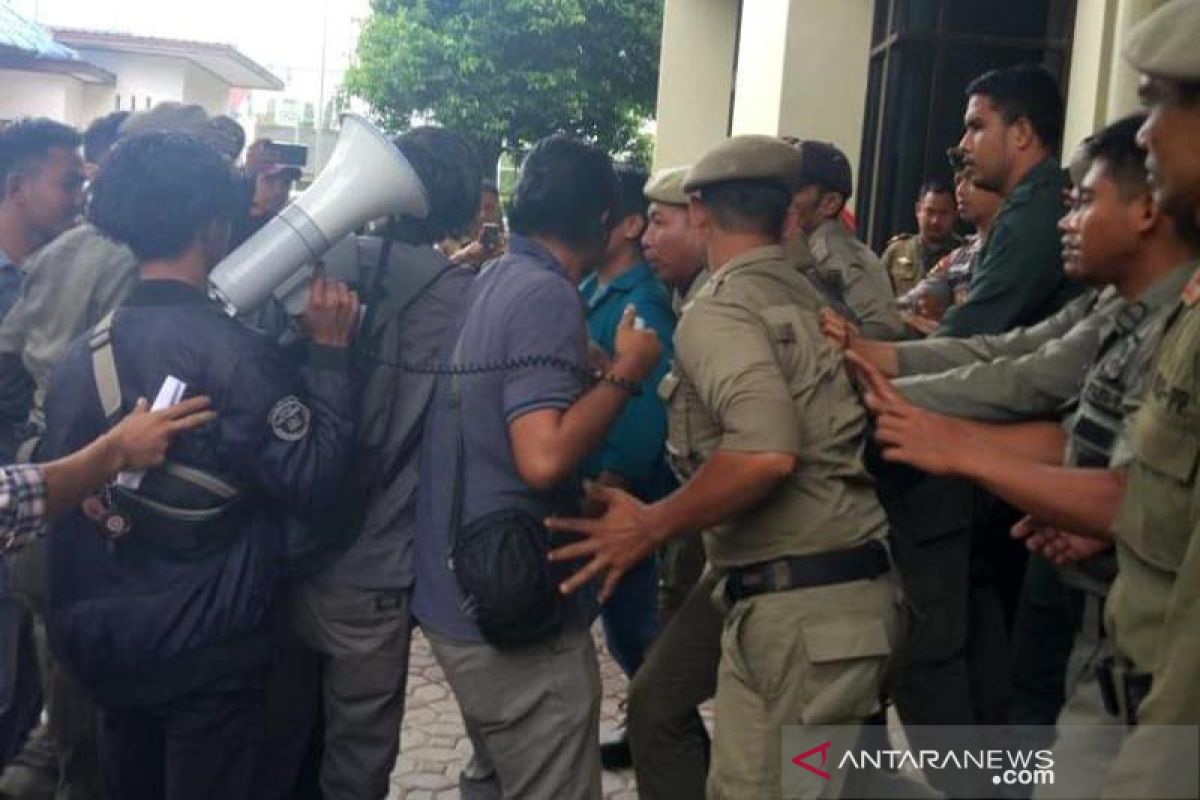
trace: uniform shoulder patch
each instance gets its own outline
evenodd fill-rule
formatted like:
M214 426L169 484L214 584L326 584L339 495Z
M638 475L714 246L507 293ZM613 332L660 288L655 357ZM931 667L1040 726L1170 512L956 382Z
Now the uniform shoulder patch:
M268 415L268 422L274 435L279 439L286 442L293 442L301 440L308 434L311 424L311 409L295 396L287 396L277 402L271 409Z
M1200 268L1192 276L1184 287L1181 293L1182 302L1190 308L1200 301Z
M912 238L913 234L905 232L901 232L894 235L888 240L885 246L889 247L894 244L908 240Z

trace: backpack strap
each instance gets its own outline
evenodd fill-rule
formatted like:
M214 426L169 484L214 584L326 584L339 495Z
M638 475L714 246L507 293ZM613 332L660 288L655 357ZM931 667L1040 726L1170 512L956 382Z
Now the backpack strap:
M89 346L92 352L92 360L93 376L104 416L111 423L115 423L115 418L122 408L122 394L112 345L111 332L115 311L110 311L92 330L89 340Z

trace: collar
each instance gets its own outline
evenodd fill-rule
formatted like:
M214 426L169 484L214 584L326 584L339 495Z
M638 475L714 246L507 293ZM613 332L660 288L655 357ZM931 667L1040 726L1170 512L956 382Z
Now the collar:
M531 258L546 268L555 270L565 277L569 277L565 266L560 263L550 250L533 239L519 234L511 233L508 240L508 252L514 254L520 254Z
M588 302L589 308L594 309L605 299L615 294L625 294L648 281L658 280L646 261L639 261L603 288L599 288L599 279L597 274L593 273L580 284L580 290Z
M208 304L212 303L206 293L189 284L175 280L156 279L140 281L126 301L127 306L154 306Z
M1144 305L1152 312L1169 303L1173 303L1185 293L1186 289L1196 283L1194 276L1200 274L1197 268L1200 263L1194 260L1179 266L1146 289L1136 302Z
M1010 201L1020 201L1029 196L1037 186L1048 183L1061 182L1063 178L1063 171L1060 165L1053 157L1048 156L1026 173L1005 199L1005 205Z
M775 244L753 248L742 253L730 260L715 274L723 279L733 272L764 261L773 260L786 260L785 252L781 245Z

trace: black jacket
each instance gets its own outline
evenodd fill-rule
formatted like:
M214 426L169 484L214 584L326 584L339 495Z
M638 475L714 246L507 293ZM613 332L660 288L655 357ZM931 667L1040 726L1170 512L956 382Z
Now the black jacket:
M218 475L243 488L243 512L236 517L236 530L220 550L192 560L179 560L149 545L136 531L110 544L95 524L78 509L60 518L51 529L48 550L48 630L55 653L102 704L114 706L160 702L230 674L265 666L272 645L272 607L284 568L283 523L285 512L304 516L334 504L353 449L355 404L347 351L314 347L306 366L297 373L274 342L230 318L194 287L171 281L142 282L114 317L111 338L126 413L140 396L153 399L166 376L173 375L187 384L187 395L208 394L218 415L217 421L175 439L168 459ZM52 375L46 401L47 431L38 457L48 461L84 446L107 429L93 373L88 336L76 341Z

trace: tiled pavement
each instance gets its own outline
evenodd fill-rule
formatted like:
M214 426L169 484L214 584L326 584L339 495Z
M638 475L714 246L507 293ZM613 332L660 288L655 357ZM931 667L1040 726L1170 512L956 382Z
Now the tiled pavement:
M458 800L458 774L471 752L457 704L423 636L417 631L412 642L406 706L401 739L401 754L393 777L389 800ZM597 648L600 653L603 688L601 727L604 732L611 731L621 723L619 705L625 694L626 678L603 647L602 637L597 637ZM603 797L615 800L633 800L637 797L632 770L617 773L605 772L603 776Z

